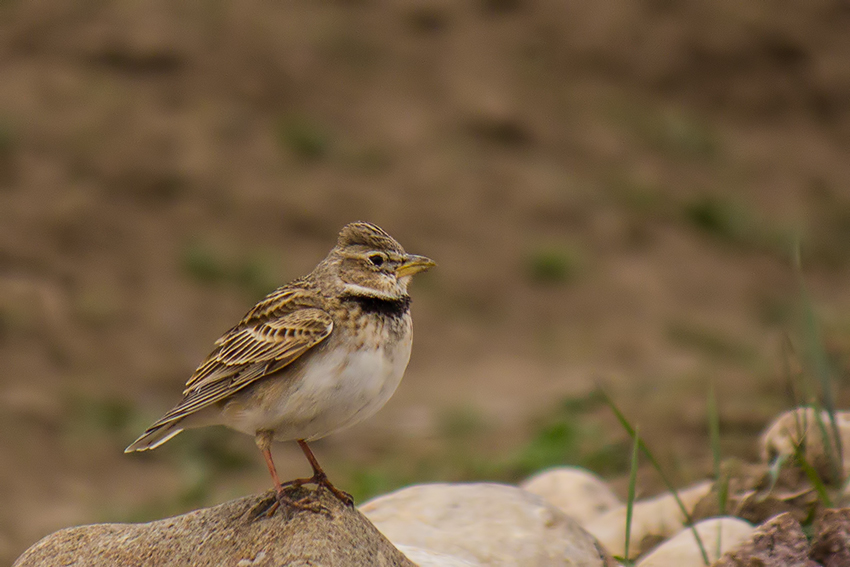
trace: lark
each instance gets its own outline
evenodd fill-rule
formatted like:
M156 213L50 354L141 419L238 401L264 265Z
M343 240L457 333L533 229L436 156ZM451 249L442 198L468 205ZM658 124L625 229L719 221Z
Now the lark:
M187 381L182 400L149 428L124 452L152 450L186 429L221 424L254 437L272 477L277 497L271 513L282 503L300 505L284 495L285 486L312 484L326 488L349 506L354 500L330 482L307 444L353 425L375 414L392 396L403 376L411 354L412 324L408 286L413 275L436 265L430 258L406 253L402 246L386 232L372 223L354 222L341 229L336 245L309 275L276 289L252 308L240 322L217 340L212 351ZM296 440L311 466L314 476L281 483L270 451L272 442Z

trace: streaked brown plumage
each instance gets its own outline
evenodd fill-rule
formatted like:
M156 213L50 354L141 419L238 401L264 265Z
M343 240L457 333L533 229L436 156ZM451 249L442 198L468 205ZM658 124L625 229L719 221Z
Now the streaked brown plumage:
M407 288L412 275L435 265L429 258L407 254L399 243L374 224L358 222L345 225L329 255L308 275L283 286L265 297L236 325L215 342L215 348L189 379L181 401L143 433L125 452L142 451L155 448L186 428L223 424L253 436L262 451L281 501L285 484L317 483L326 486L344 501L351 498L330 484L305 442L323 437L369 417L389 399L399 382L409 359L412 327ZM297 440L314 470L313 478L280 483L269 451L272 440Z

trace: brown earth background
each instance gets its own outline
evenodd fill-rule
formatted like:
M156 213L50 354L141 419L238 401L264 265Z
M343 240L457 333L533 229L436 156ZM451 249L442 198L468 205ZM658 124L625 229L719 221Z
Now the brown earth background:
M789 390L813 333L800 333L800 279L794 261L795 242L843 402L850 323L850 3L838 0L577 2L569 0L286 0L282 1L2 0L0 12L0 563L8 563L33 541L60 527L87 522L148 520L269 488L270 480L251 438L217 429L187 432L151 454L123 455L123 448L178 399L184 382L218 336L267 291L311 269L326 253L343 223L359 219L379 223L412 251L434 257L440 265L413 285L416 340L408 373L396 395L375 418L315 445L335 484L363 498L415 481L516 480L545 466L566 462L590 467L621 486L629 464L629 440L593 389L603 382L679 485L711 474L707 405L711 384L718 395L723 454L751 458L757 433L771 417L794 402ZM283 477L303 476L308 464L289 443L275 448ZM653 470L641 468L640 487L647 494L659 489Z

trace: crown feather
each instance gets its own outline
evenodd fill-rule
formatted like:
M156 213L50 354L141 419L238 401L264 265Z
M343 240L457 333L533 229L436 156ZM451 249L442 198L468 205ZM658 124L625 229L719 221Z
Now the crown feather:
M385 231L376 225L371 223L358 221L349 224L344 227L339 234L337 245L341 247L356 246L364 246L371 249L382 250L389 250L404 253L404 250L398 242L394 239Z

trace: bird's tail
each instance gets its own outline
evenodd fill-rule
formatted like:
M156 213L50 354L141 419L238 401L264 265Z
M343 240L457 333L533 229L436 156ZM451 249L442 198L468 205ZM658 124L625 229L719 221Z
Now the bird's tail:
M125 449L125 453L150 450L156 448L181 432L184 428L179 425L179 421L172 421L160 424L156 424L147 429L141 436Z

